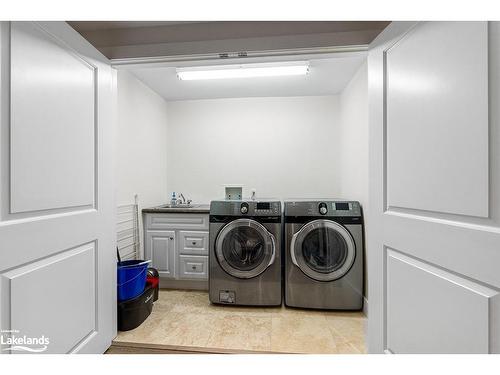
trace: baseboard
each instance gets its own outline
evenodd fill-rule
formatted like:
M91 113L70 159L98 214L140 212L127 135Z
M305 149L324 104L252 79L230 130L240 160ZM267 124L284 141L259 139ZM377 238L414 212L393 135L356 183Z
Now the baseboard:
M367 317L368 317L368 301L366 297L364 297L363 310L364 315Z

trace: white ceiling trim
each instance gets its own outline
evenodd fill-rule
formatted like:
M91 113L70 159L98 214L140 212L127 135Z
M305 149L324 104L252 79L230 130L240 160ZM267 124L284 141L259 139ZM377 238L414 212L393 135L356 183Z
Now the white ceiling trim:
M330 58L337 54L342 54L342 57L351 52L356 53L368 51L368 45L364 44L362 45L332 46L330 47L304 48L286 49L245 52L243 56L238 52L233 52L225 54L212 53L208 54L177 55L171 56L147 57L122 58L110 59L111 66L118 68L122 67L129 68L141 67L142 68L150 67L171 66L175 63L185 63L196 62L196 63L209 62L239 63L243 60L249 62L257 59L278 57L283 58L292 59L305 56L317 58Z

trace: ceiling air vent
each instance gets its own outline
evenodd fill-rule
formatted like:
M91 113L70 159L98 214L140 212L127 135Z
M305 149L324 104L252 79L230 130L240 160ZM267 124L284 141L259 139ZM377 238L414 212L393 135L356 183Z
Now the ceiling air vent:
M219 53L218 55L220 59L235 58L241 58L248 57L248 56L247 52L243 51L235 53Z

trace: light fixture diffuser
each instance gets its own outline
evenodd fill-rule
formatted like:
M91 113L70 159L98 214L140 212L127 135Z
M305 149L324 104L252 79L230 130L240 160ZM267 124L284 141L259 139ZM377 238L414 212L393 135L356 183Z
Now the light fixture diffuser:
M303 61L289 61L291 62L268 63L241 64L197 67L176 68L177 75L180 80L201 80L222 79L241 78L264 77L283 76L304 75L309 72L309 62Z

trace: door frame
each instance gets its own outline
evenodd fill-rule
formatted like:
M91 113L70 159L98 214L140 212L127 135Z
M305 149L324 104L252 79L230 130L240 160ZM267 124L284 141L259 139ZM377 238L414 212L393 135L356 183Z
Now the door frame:
M384 74L379 72L384 72L383 62L385 58L385 51L391 47L401 36L415 26L418 22L393 22L382 31L371 44L367 59L368 71L368 95L369 103L368 107L369 133L369 209L365 211L369 225L365 225L367 257L366 274L368 279L367 286L367 294L365 298L369 301L368 314L368 327L367 348L369 353L383 353L385 345L385 326L386 326L384 305L385 301L384 293L385 280L378 278L384 273L380 270L385 269L385 263L380 253L380 249L384 247L382 237L383 226L379 216L385 212L384 178L385 174L385 156L383 151L385 142L385 104L384 97L385 89Z

